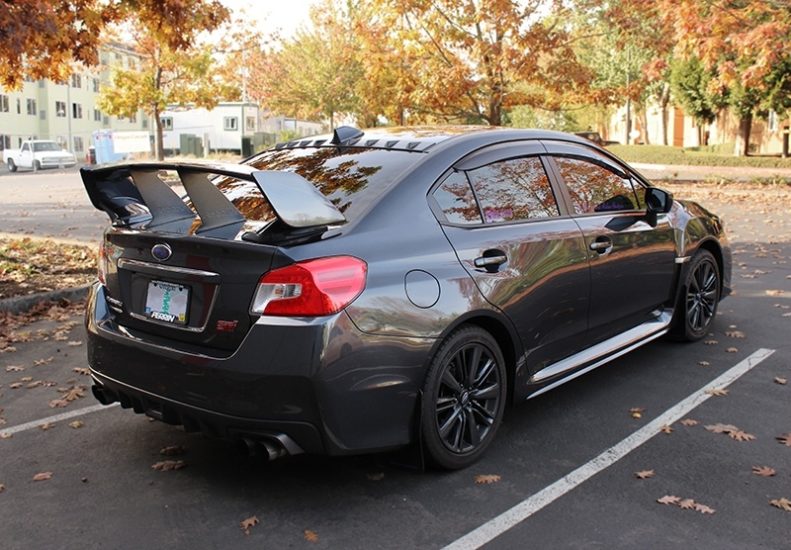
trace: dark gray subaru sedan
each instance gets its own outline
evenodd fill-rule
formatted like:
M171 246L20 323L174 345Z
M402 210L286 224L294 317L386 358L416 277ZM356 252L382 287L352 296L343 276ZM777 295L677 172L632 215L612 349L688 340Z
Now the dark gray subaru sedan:
M331 134L284 143L235 165L180 163L140 163L81 170L92 203L112 218L100 248L99 281L92 286L87 308L88 355L96 398L193 431L257 444L272 457L302 453L353 454L417 445L440 468L462 468L479 459L494 439L506 405L534 397L667 333L689 342L705 336L730 285L731 255L720 219L695 203L675 200L604 149L574 135L545 131L468 128L429 128L362 131L344 126Z

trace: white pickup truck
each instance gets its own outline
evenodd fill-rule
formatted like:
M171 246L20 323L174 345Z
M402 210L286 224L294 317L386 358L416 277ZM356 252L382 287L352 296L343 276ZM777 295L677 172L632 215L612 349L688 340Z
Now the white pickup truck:
M19 168L30 168L37 170L45 168L74 166L76 162L75 155L63 149L57 142L49 140L28 140L23 142L20 149L5 149L3 153L3 161L11 172L15 172Z

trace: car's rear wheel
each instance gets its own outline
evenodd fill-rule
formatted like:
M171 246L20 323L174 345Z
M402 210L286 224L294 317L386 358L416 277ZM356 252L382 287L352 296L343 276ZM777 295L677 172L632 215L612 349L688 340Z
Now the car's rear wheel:
M7 165L10 172L15 172L17 171L17 167L13 159L9 158L7 161Z
M711 252L702 249L697 251L690 263L684 283L684 293L680 298L674 322L673 334L680 339L688 341L695 341L705 337L716 315L721 289L719 268L715 258Z
M503 356L496 341L488 332L476 326L466 326L455 331L444 341L431 362L424 390L422 420L423 443L429 458L435 465L448 469L459 469L471 465L483 455L493 439L502 420L506 399L507 379Z

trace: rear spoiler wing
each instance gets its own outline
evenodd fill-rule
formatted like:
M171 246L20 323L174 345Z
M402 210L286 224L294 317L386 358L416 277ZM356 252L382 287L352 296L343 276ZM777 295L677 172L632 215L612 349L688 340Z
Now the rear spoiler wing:
M196 220L196 215L175 191L158 176L160 171L175 171L201 220L198 234L229 238L236 234L247 220L234 205L210 180L215 176L224 176L255 183L263 195L269 202L282 223L292 228L304 228L334 225L347 222L344 215L306 179L294 172L264 171L245 164L140 162L90 168L84 167L80 171L85 188L94 207L107 213L114 223L132 224L147 221L146 228L179 233L187 233Z

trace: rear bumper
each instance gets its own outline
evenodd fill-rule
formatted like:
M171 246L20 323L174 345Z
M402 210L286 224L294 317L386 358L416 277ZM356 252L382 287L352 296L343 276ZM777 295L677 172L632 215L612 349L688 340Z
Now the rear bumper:
M262 318L253 326L238 349L232 353L167 340L150 333L141 332L118 325L107 306L102 288L98 283L90 288L86 318L89 363L95 381L107 399L164 421L225 438L284 435L305 452L337 455L381 450L407 445L412 439L417 390L422 386L425 361L433 340L405 338L385 338L361 333L345 313L314 319Z

